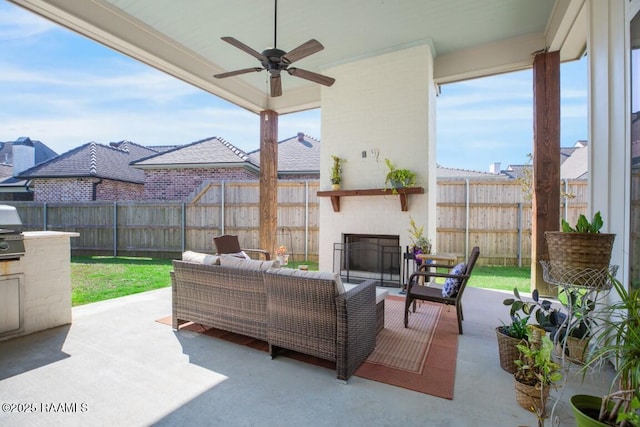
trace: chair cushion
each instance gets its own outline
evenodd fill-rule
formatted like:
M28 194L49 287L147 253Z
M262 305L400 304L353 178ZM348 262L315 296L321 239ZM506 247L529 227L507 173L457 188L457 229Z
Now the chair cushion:
M220 265L220 257L218 256L202 253L191 251L185 251L182 255L182 260L184 261L202 264L213 265Z
M458 291L461 284L461 279L451 278L447 278L443 286L442 291L442 296L446 298L450 298L455 297ZM464 274L466 267L466 263L460 263L451 269L449 274L453 274L458 275Z
M242 258L229 254L224 254L220 256L220 265L226 267L250 270L263 271L272 268L280 268L280 263L276 260L269 261L255 260Z

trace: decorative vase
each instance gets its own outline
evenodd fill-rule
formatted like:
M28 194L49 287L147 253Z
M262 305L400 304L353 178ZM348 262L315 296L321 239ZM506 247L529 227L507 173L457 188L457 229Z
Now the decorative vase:
M610 425L597 420L602 402L602 398L588 395L575 395L571 397L570 402L576 421L576 427L609 427Z
M340 190L340 188L341 188L339 183L337 184L332 184L332 189L335 191Z
M506 334L503 326L496 327L496 332L498 344L500 364L501 368L507 372L512 374L516 372L517 368L514 361L519 359L519 351L516 346L516 345L524 342L526 340L512 337Z
M288 263L288 261L289 255L287 254L283 255L279 255L278 254L277 259L282 267L282 265L287 265Z

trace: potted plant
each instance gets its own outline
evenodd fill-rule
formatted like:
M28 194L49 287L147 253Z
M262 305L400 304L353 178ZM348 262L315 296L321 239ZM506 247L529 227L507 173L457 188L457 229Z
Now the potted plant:
M337 156L333 155L330 157L333 161L331 172L331 178L330 178L332 185L333 190L339 190L341 182L342 166L345 160Z
M511 321L508 325L504 323L496 328L496 333L498 344L500 363L503 370L510 373L514 373L517 367L515 362L519 357L519 353L517 345L528 339L527 332L528 323L531 316L536 319L537 325L545 329L549 329L552 324L551 317L554 316L555 311L548 300L540 300L538 290L532 291L532 301L526 301L521 298L518 289L514 288L514 297L503 300L503 304L510 307L510 315Z
M413 255L417 266L421 265L423 261L415 256L419 254L431 254L432 246L430 240L424 236L424 226L417 226L414 219L410 216L410 227L408 231L413 244L410 249L410 250Z
M410 187L414 185L416 180L416 174L408 169L396 169L392 162L387 158L385 158L385 162L389 170L386 176L385 185L390 185L393 190L393 194L397 193L397 189L400 188Z
M550 337L555 344L556 354L569 360L580 364L584 363L587 352L587 347L590 339L597 326L596 319L592 316L596 306L595 298L592 298L592 291L587 289L575 288L568 288L561 291L566 293L566 302L563 298L559 298L564 306L567 310L567 314L559 312L554 316L551 319L555 326L551 332Z
M278 261L279 261L280 265L287 265L289 256L288 254L288 250L286 246L281 245L276 249L275 253Z
M549 275L551 279L560 283L569 283L586 287L595 288L603 287L608 281L609 265L615 234L600 233L603 223L600 212L596 212L591 222L582 214L574 227L562 220L562 231L548 231L544 233L549 253Z
M599 319L603 324L594 340L594 350L589 353L582 368L583 378L589 369L599 366L606 361L613 362L616 372L606 396L602 397L579 395L572 396L571 403L578 426L592 425L599 426L619 426L624 427L640 425L640 414L637 410L640 406L640 288L635 288L629 291L616 279L611 277L612 284L619 297L619 301L607 307L604 317Z
M543 328L535 325L528 325L527 330L528 340L517 345L520 355L519 359L515 361L517 369L514 375L514 381L516 392L516 400L520 406L537 414L540 420L544 415L545 408L550 388L555 386L556 382L562 379L561 369L560 365L554 362L551 357L553 344Z

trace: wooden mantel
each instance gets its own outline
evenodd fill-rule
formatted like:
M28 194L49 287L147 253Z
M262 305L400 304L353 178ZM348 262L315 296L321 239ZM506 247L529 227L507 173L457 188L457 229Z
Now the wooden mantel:
M345 190L323 191L317 191L317 197L330 197L334 212L340 212L340 197L351 196L399 196L402 211L408 211L408 194L424 194L424 187L409 187L397 189L395 195L392 189L367 189Z

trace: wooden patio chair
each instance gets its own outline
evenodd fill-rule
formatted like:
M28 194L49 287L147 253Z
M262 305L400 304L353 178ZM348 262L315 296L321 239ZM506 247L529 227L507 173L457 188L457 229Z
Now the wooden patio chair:
M213 242L216 247L217 254L241 254L242 252L257 253L259 258L260 255L264 256L265 260L269 261L271 258L270 254L267 250L259 249L253 249L241 248L238 237L237 235L222 235L213 238Z
M468 261L464 267L464 271L460 274L454 274L455 267L449 265L439 264L430 264L421 266L420 270L411 275L407 287L404 318L404 327L408 328L408 320L410 307L413 302L413 311L415 314L416 308L416 301L425 301L438 303L455 306L456 310L459 330L459 334L463 334L462 322L463 318L462 301L462 296L475 264L479 255L479 247L475 246L472 251ZM449 297L443 296L443 291L440 287L429 286L430 280L437 277L444 278L458 281L458 289L456 293ZM450 273L440 273L436 271L439 267L448 269ZM425 285L420 285L421 279L423 279Z

